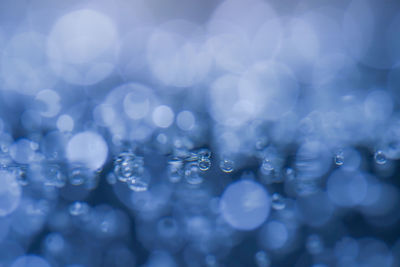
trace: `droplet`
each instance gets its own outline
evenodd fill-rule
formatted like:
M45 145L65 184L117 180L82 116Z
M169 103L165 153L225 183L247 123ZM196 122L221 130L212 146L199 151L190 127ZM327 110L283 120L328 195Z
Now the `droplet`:
M201 157L198 161L198 165L200 170L203 171L207 171L211 167L211 163L210 159L205 157Z
M386 155L382 152L384 151L378 150L374 155L375 162L380 165L382 165L386 163L387 161Z
M69 213L73 216L78 216L83 215L88 213L90 208L89 205L85 202L75 201L77 202L72 203L69 207Z
M190 184L196 185L202 183L203 181L203 179L199 172L200 168L199 167L196 163L187 163L185 167L185 180Z
M276 210L280 210L284 209L286 205L285 200L283 196L277 193L272 194L271 203L272 208Z
M223 172L228 173L232 172L234 169L234 164L233 160L232 160L225 158L220 161L220 168Z
M345 157L344 156L344 152L341 150L337 152L336 153L334 157L334 161L337 166L340 166L344 164Z
M262 251L258 251L255 255L255 261L258 267L269 267L271 263L271 261L268 256L266 252L261 250Z

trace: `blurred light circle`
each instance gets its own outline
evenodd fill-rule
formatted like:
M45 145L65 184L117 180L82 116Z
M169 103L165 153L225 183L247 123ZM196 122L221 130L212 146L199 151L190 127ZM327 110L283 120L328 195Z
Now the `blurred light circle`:
M174 113L171 108L165 105L160 105L154 109L152 116L154 124L159 127L163 128L167 128L173 123L174 117Z
M33 255L26 255L22 256L17 259L12 263L11 267L51 267L49 263L44 259L43 258L32 254Z
M19 140L12 144L10 148L10 154L13 159L17 162L23 164L28 164L34 160L35 156L35 152L32 146L32 142L30 140L26 139L19 139Z
M244 102L248 103L252 108L252 115L261 116L266 119L271 119L273 120L279 118L284 114L292 109L296 103L299 92L297 81L291 71L284 65L273 62L265 62L261 63L258 63L248 70L242 77L239 82L239 97L243 103Z
M387 69L395 65L400 59L399 38L397 32L399 24L398 14L399 4L395 1L389 1L384 3L371 0L353 0L348 7L343 18L343 35L349 52L354 58L371 67Z
M261 232L262 238L262 242L268 249L272 249L273 250L282 248L285 245L289 238L289 233L287 228L285 224L279 221L273 220L269 222L263 227L263 228Z
M66 148L66 154L67 158L71 163L75 163L82 164L89 168L93 170L101 168L105 162L107 158L108 154L108 148L106 143L102 136L94 132L88 131L75 134L69 141Z
M238 85L240 80L238 76L234 75L224 75L216 80L211 86L209 90L209 95L210 105L209 110L210 114L214 120L221 124L228 126L237 126L241 125L249 120L254 117L255 113L254 109L251 102L245 100L241 100L239 94Z
M45 38L46 37L34 32L25 32L17 35L12 38L4 49L2 58L1 59L1 70L0 74L4 82L4 88L11 89L23 94L33 95L42 89L52 87L56 80L52 72L45 53Z
M123 99L123 106L124 110L128 117L136 120L144 118L149 112L154 101L154 97L150 89L144 86L137 84L126 85L132 88Z
M20 187L16 179L15 175L9 172L4 170L0 170L0 177L2 181L2 185L0 188L0 216L6 216L16 210L19 205L21 197L22 192Z
M154 31L149 40L147 50L147 58L153 75L161 82L166 85L178 87L187 87L192 86L202 81L206 76L211 66L212 60L211 55L203 41L204 35L199 27L191 22L179 20L173 20L162 25Z
M195 124L195 118L192 112L184 110L185 111L182 111L177 115L176 122L179 128L184 131L188 131L194 128Z
M249 180L241 180L231 184L225 189L220 201L220 210L225 220L234 228L240 230L253 230L262 224L268 217L270 210L270 197L266 191L259 183Z
M113 71L118 51L118 34L113 22L106 16L98 12L88 9L83 9L68 13L60 18L54 25L48 38L48 48L47 53L51 61L51 65L54 71L61 77L68 82L80 85L89 85L94 84L102 80L106 77Z
M65 114L58 117L56 124L57 124L57 128L62 132L70 132L73 130L74 126L74 121L72 117L68 115Z
M44 117L52 117L56 116L59 112L61 108L60 103L60 97L57 92L56 92L52 90L46 90L48 89L40 91L37 95L36 94L35 100L44 103L44 108L40 109L40 114Z
M387 91L381 90L375 90L370 92L365 100L364 105L364 110L367 118L373 121L383 121L388 118L392 114L393 108L393 104L392 97Z
M327 191L328 195L332 202L340 206L349 207L359 204L361 204L364 199L367 195L367 182L361 173L353 171L348 171L338 170L333 172L329 178L327 184Z

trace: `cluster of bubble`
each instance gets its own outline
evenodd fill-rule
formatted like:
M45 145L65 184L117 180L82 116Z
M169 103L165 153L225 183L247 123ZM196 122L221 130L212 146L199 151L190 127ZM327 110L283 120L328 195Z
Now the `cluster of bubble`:
M399 266L400 252L400 193L397 172L400 155L399 77L400 41L398 33L400 4L393 1L353 0L348 3L307 1L298 4L272 0L178 1L74 0L64 3L48 0L0 0L0 190L0 266L22 267L163 266L263 266Z

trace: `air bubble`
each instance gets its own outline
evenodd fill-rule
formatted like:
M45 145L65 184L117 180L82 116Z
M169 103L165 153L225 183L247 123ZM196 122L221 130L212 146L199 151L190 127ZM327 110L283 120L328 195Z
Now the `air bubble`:
M337 166L340 166L344 164L345 157L344 156L344 152L341 150L337 152L336 153L334 157L334 161Z
M234 169L234 161L229 159L225 159L227 158L220 160L220 165L219 165L221 170L226 173L231 173Z
M144 164L143 157L136 156L135 154L128 152L122 152L117 158L114 163L114 173L121 182L126 182L130 180L140 176L143 175L144 168Z
M271 205L273 209L277 210L281 210L285 208L286 206L285 200L283 196L277 193L274 193L272 196L271 201Z
M382 165L386 163L387 161L386 155L382 152L384 151L379 150L375 152L374 157L375 161L377 164Z
M211 162L209 158L203 157L199 159L198 162L199 169L202 171L208 171L211 166Z

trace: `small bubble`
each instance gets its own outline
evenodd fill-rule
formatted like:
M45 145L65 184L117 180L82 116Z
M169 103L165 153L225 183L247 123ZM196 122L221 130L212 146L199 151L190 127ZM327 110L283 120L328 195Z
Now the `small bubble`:
M378 150L374 155L375 162L380 165L382 165L386 163L387 161L386 155L382 152L384 151Z
M132 179L128 180L127 182L129 189L133 190L131 191L140 192L147 191L149 187L150 180L150 176L146 173L144 173L140 176L137 176Z
M71 171L69 178L69 180L71 184L76 186L84 184L89 178L90 176L89 170L87 168L80 166L75 166Z
M144 168L144 164L143 157L136 156L135 154L128 152L122 152L117 158L114 163L114 173L121 182L127 182L127 181L143 174Z
M75 201L77 202L72 203L69 207L69 213L73 216L78 216L83 215L88 213L90 208L89 209L89 205L85 202Z
M313 254L313 255L321 253L323 249L323 243L321 239L318 235L314 234L313 234L309 236L308 236L306 244L307 251L311 254Z
M234 162L232 160L228 159L222 159L220 162L220 168L223 172L228 173L232 172L234 169Z
M66 183L66 178L58 164L49 164L45 166L44 174L46 179L45 181L45 185L48 186L54 186L60 188L64 187ZM79 177L77 180L72 180L71 184L75 184L77 185L82 184ZM72 175L76 175L80 176L76 173Z
M209 149L203 148L204 149L199 149L197 152L197 153L200 158L206 158L210 159L211 157L211 151Z
M274 193L272 196L271 204L272 208L276 210L280 210L284 209L286 205L285 200L283 196L277 193Z
M272 163L269 159L264 159L263 164L262 162L261 169L262 173L266 175L270 175L274 173L274 167Z
M211 163L210 159L205 157L201 157L198 161L198 165L200 170L203 171L207 171L211 167Z
M340 151L337 152L334 157L334 161L337 166L340 166L344 164L345 157L344 156L344 152L340 150Z
M261 250L256 253L254 257L255 257L255 261L258 267L269 267L271 263L271 262L266 252Z

